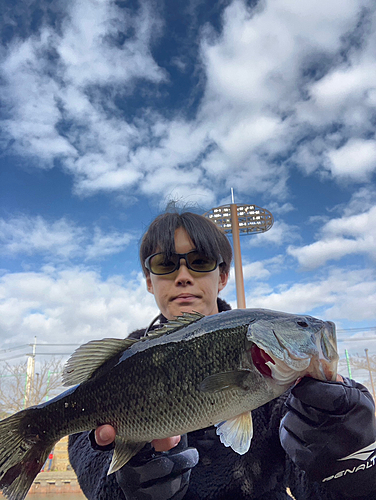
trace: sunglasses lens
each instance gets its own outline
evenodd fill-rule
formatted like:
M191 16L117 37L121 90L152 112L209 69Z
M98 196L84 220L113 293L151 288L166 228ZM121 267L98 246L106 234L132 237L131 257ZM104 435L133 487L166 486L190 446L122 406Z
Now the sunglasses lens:
M173 254L169 257L165 254L161 252L156 254L151 257L148 263L149 269L153 274L158 275L170 274L176 270L179 266L180 259L182 255ZM183 257L186 256L186 262L189 268L190 269L197 272L210 272L216 269L217 265L221 263L216 260L196 251L192 251L183 255Z
M187 254L188 263L191 269L198 272L208 272L212 271L216 268L217 264L216 260L208 257L198 252L191 252Z
M150 271L154 274L158 275L169 274L175 270L178 258L174 255L168 258L164 253L158 253L151 258L149 263L150 267Z

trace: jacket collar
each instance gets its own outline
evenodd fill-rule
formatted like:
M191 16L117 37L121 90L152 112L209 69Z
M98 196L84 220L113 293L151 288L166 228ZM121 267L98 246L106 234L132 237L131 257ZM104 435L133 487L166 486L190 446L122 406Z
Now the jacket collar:
M160 315L156 316L145 331L145 335L148 332L157 328L162 324L166 323L168 321L164 316L163 314L158 314ZM221 312L229 310L231 310L231 306L225 301L223 299L217 298L218 311Z

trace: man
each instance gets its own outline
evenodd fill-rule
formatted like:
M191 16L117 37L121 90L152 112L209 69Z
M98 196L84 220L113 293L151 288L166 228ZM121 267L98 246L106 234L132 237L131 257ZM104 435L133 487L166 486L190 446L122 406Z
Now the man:
M367 390L353 381L341 378L338 382L326 383L311 379L304 379L286 394L253 411L254 435L249 452L242 456L223 446L212 428L197 431L182 437L178 436L154 441L134 457L119 471L107 477L107 472L111 459L115 430L109 425L100 426L95 432L75 435L70 438L70 459L85 495L90 499L151 499L155 500L204 499L288 499L287 486L298 500L315 498L322 500L350 498L362 498L369 500L376 498L376 470L372 453L376 435L374 404ZM227 284L232 254L226 235L208 219L192 213L165 213L152 222L141 243L140 256L148 291L153 294L160 311L159 321L164 322L182 313L196 311L209 316L230 308L217 296ZM146 330L132 332L131 337L141 337ZM366 449L354 458L351 454Z

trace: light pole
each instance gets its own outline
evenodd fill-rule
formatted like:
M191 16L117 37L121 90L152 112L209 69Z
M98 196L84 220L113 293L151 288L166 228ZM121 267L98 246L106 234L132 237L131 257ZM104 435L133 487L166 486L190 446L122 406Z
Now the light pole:
M233 189L231 188L232 203L229 205L224 205L213 208L203 215L208 218L223 229L226 234L232 234L233 240L235 274L237 301L237 307L241 309L246 307L242 266L240 239L240 234L245 234L250 235L268 231L272 227L274 220L272 214L267 210L256 205L240 204L235 204Z

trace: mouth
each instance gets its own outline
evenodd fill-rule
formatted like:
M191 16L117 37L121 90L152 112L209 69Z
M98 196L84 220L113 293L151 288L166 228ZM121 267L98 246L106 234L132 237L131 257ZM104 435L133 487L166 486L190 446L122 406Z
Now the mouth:
M305 362L303 367L292 368L282 360L270 355L265 351L255 344L251 348L251 356L255 367L265 378L270 378L278 385L286 386L286 387L290 386L298 379L307 375L307 365Z
M275 364L274 360L263 350L255 344L251 348L251 355L254 365L260 373L264 376L268 377L272 377L272 373L271 368L266 364L269 362Z
M184 293L185 294L180 294L177 296L172 298L172 301L187 302L193 301L194 300L198 298L196 295Z

